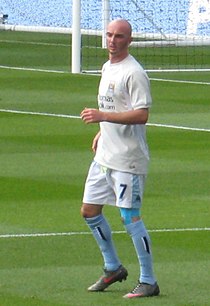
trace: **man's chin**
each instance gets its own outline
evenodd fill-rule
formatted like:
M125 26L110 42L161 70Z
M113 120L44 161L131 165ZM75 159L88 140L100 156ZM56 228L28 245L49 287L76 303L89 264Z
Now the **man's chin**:
M117 51L114 49L109 49L109 53L113 55L117 54Z

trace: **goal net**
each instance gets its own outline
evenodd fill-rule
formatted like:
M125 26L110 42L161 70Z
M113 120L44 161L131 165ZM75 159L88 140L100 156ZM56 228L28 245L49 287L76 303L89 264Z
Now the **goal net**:
M197 70L198 69L210 69L210 63L209 59L210 51L210 1L208 0L112 0L103 0L96 3L92 6L91 2L83 3L83 8L87 12L88 29L93 30L93 20L95 20L95 29L103 31L92 37L83 35L82 43L82 48L83 60L88 57L89 61L84 61L87 66L82 69L92 70L97 69L98 65L104 60L103 56L106 56L106 52L103 52L105 32L105 24L110 20L121 18L127 19L132 25L133 31L133 41L130 47L130 52L138 58L147 70L158 70L168 69L172 70L189 69Z
M130 47L130 51L143 65L148 70L160 70L191 69L195 70L204 69L210 69L210 0L89 0L26 0L2 0L0 6L0 30L10 30L65 33L72 36L73 19L79 14L81 31L78 35L80 43L74 51L75 55L81 60L81 71L98 71L103 63L107 58L106 44L105 39L106 26L109 21L118 18L122 18L126 19L131 23L133 30L133 41ZM80 3L80 11L74 12L73 3Z

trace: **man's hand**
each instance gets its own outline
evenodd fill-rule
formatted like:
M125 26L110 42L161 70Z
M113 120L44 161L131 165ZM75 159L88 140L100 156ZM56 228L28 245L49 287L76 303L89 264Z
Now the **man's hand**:
M103 115L104 113L96 109L89 108L85 108L81 113L81 116L82 120L86 123L98 123L102 121L104 121Z
M101 135L100 131L99 131L94 138L92 144L92 149L95 154L97 149L98 143L98 141Z

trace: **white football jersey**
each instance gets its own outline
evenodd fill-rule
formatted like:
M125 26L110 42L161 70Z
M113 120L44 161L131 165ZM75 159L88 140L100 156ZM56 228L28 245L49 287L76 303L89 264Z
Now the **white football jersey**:
M98 102L99 110L106 112L123 112L134 109L149 108L152 102L150 90L150 83L146 73L139 63L135 60L133 56L129 55L124 60L118 63L112 64L108 61L103 65L101 78L98 95ZM145 126L144 124L127 125L107 122L101 122L100 125L101 136L99 139L95 159L98 163L108 168L118 170L124 172L128 172L136 174L146 174L149 157L148 146L147 146Z

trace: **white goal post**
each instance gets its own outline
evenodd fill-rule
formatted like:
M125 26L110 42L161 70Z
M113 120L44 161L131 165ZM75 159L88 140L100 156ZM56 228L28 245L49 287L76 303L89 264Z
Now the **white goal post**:
M81 19L81 0L73 0L72 15L72 73L80 73L81 69L81 27L80 23Z
M73 0L72 15L72 73L80 73L81 71L81 27L80 23L81 15L81 0ZM102 0L102 29L101 33L102 37L102 48L106 48L106 29L108 24L110 20L110 0Z

